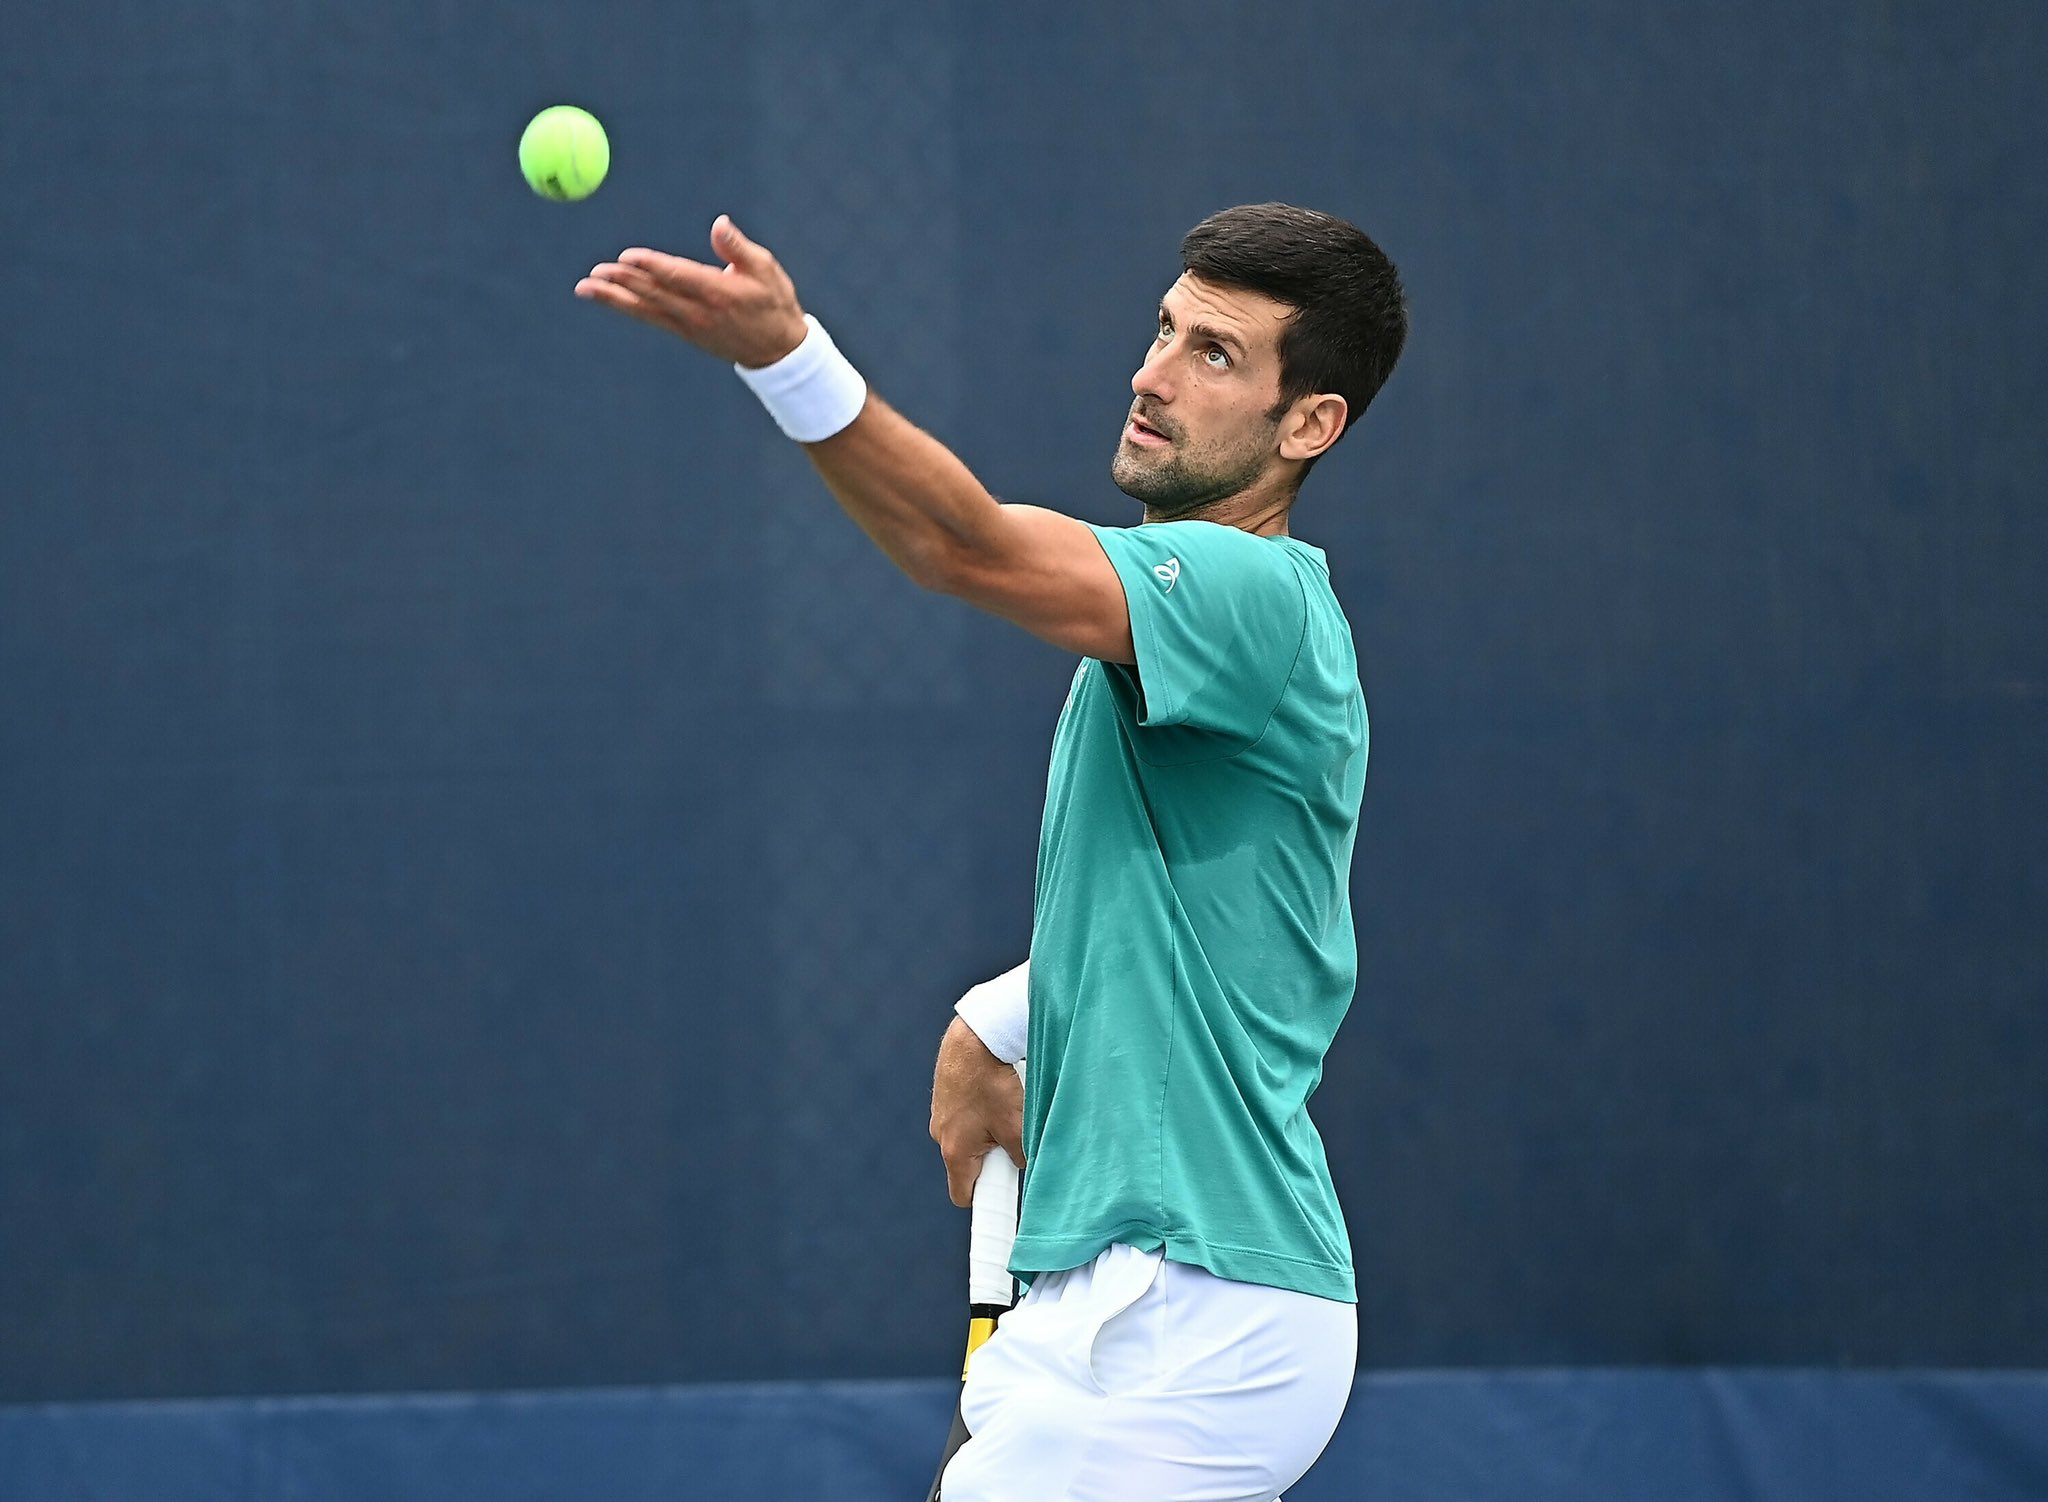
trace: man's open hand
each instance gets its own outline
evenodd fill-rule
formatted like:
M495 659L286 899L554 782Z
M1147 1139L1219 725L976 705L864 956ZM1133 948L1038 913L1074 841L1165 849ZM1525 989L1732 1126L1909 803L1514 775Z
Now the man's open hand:
M791 280L770 252L746 238L728 216L721 215L711 228L711 246L725 263L723 268L640 247L624 250L616 261L601 263L575 286L576 295L603 304L684 339L719 358L751 368L770 365L795 349L808 331Z
M945 1161L950 1199L959 1207L969 1206L986 1151L999 1144L1021 1169L1024 1162L1021 1132L1024 1088L1014 1068L992 1055L966 1023L955 1017L942 1040L934 1075L930 1132Z

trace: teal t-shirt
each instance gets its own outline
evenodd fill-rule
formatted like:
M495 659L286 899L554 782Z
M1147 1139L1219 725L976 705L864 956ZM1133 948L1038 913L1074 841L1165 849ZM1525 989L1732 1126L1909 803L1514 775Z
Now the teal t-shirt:
M1012 1268L1022 1276L1081 1265L1113 1242L1126 1242L1232 1279L1355 1300L1350 1244L1308 1103L1357 979L1348 879L1367 758L1367 721L1351 635L1319 549L1203 521L1093 529L1124 584L1138 665L1082 662L1056 730L1041 839L1031 951L1025 1190Z

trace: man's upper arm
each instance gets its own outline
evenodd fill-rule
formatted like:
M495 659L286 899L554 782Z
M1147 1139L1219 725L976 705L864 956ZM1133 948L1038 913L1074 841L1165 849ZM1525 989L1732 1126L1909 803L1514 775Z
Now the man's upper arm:
M1048 642L1079 655L1124 664L1136 663L1128 602L1119 575L1092 529L1077 519L1039 507L1004 503L991 545L958 558L946 577L945 591L1008 620Z

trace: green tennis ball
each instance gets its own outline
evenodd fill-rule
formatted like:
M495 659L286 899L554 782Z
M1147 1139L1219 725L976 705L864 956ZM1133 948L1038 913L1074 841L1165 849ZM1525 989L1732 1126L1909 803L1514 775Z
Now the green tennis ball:
M558 201L581 200L596 190L607 174L610 158L609 142L601 124L587 111L571 105L556 105L540 111L527 125L519 142L519 161L526 180L538 195Z

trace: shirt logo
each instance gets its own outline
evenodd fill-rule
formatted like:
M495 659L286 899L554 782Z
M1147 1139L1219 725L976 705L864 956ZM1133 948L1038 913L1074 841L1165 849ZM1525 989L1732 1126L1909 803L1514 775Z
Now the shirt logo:
M1171 557L1166 562L1154 566L1153 572L1165 585L1165 593L1170 594L1180 575L1181 563L1177 557Z

